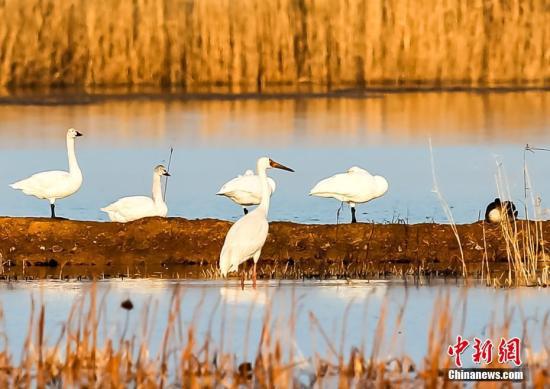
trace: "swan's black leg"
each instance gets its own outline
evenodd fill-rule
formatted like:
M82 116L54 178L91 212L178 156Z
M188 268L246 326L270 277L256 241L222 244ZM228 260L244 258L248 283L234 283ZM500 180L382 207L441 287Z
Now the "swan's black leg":
M247 208L244 208L243 206L244 215L247 215L248 213L248 212Z
M51 212L51 218L56 218L55 213L55 204L51 203L53 204L50 204Z
M355 207L352 206L351 209L352 219L351 223L357 223L356 216L356 211Z

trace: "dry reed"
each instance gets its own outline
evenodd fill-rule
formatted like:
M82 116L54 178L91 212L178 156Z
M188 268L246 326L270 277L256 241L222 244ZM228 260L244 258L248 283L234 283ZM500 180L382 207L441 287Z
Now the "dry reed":
M524 154L524 163L523 167L524 177L524 196L523 201L525 216L525 220L520 220L504 218L501 223L501 230L506 246L506 251L508 262L508 273L504 282L504 286L548 286L548 267L545 263L547 259L547 252L543 231L541 202L539 197L535 198L533 187L529 173L527 161ZM499 197L505 199L511 198L508 184L501 163L497 162L496 184ZM492 285L503 286L499 280L493 278ZM527 144L524 153L530 150Z
M462 267L462 276L467 279L468 276L468 271L464 257L464 253L462 247L461 239L457 229L455 221L450 207L443 196L439 188L435 168L435 164L433 154L432 140L429 137L428 142L429 140L430 161L431 165L433 186L432 191L437 197L440 204L449 222L458 245L460 255L460 259Z
M453 314L448 293L435 300L431 323L426 323L429 328L429 340L424 366L417 364L405 355L397 357L384 356L394 348L383 343L384 333L389 328L401 328L404 305L393 326L388 326L385 308L379 313L379 320L372 338L365 334L369 343L374 342L370 356L366 357L364 348L353 347L349 354L338 348L326 333L322 323L310 312L311 335L319 334L330 355L321 355L317 352L310 358L297 358L292 350L294 343L288 334L295 334L296 314L292 313L290 322L284 322L282 331L277 331L269 302L267 306L260 339L251 339L258 342L257 356L239 363L236 354L242 350L223 351L223 336L219 345L212 342L212 320L207 328L197 328L198 312L203 301L197 303L191 322L182 322L180 315L184 305L182 288L174 288L159 352L152 356L150 336L158 316L146 303L136 333L126 333L127 323L121 337L117 339L108 336L102 341L97 340L99 329L104 328L106 295L99 299L95 289L93 285L88 292L76 299L57 341L53 344L45 338L46 307L32 305L30 321L23 355L20 361L14 361L7 347L0 351L0 386L5 387L149 387L236 387L243 384L252 387L285 387L334 386L337 382L339 387L441 387L450 384L444 382L445 369L450 367L450 359L446 354L446 345L453 342L453 331L464 329L454 328L453 324L464 322L465 314ZM546 347L538 354L533 353L528 338L525 334L524 360L529 371L527 386L543 388L548 383L549 351ZM506 308L502 325L493 322L488 334L493 338L508 335L512 313ZM541 324L542 333L548 333L548 314ZM131 316L132 305L126 300L121 307ZM457 303L465 308L467 299L465 293ZM221 329L226 332L226 321L222 316ZM196 333L201 333L202 341L198 339ZM243 316L239 325L245 325ZM0 309L0 321L4 317Z
M367 86L371 85L490 86L547 86L550 79L550 21L548 5L545 0L461 0L412 2L404 0L371 1L367 0L334 1L326 0L236 0L231 1L185 0L115 0L97 1L75 0L0 0L0 87L65 86L172 86L188 88L225 85L234 89L260 90L269 85Z

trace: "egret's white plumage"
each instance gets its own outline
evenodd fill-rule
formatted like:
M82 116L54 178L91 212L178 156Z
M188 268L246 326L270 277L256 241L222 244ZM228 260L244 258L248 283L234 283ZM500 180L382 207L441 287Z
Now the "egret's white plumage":
M388 182L383 176L372 175L364 169L357 167L352 167L345 173L338 174L323 180L316 184L310 192L310 195L321 197L335 198L340 201L349 203L352 208L352 222L355 222L355 205L359 203L364 203L376 198L380 197L386 193L388 189Z
M261 190L261 201L257 208L240 218L237 222L232 225L227 234L221 251L219 264L222 276L226 277L228 273L238 270L239 265L251 258L254 260L253 281L255 286L256 280L256 265L259 259L262 249L267 237L269 227L267 217L269 209L271 190L266 172L268 168L274 167L290 171L294 171L265 157L263 157L257 160L257 174L260 182Z
M240 175L224 184L217 193L217 195L226 196L236 203L244 207L259 204L262 196L261 191L261 181L259 176L254 174L253 170L246 170L244 174ZM275 191L276 187L274 180L267 176L271 194Z
M135 196L125 197L101 209L103 211L107 213L111 221L120 222L127 222L146 217L159 216L164 218L167 214L168 208L163 198L162 193L161 176L170 176L164 166L160 165L155 167L153 175L152 197L142 196Z
M69 171L48 171L35 174L28 178L16 182L10 185L10 187L20 190L25 194L34 196L40 199L46 199L50 201L52 217L55 217L55 201L69 196L78 191L81 186L83 179L75 154L75 138L82 135L82 134L72 128L67 131L66 140L68 157Z

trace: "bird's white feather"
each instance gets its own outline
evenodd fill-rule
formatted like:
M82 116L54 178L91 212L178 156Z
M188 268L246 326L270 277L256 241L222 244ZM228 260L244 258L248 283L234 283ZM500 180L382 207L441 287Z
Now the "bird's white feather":
M140 219L140 218L157 216L164 217L167 215L167 206L164 204L156 204L150 197L144 196L131 196L122 198L111 204L101 209L103 211L107 213L112 221L121 222L127 222Z
M243 206L258 205L261 200L261 184L259 176L254 174L251 170L247 170L244 175L240 175L224 184L216 194L226 196L236 203ZM267 178L272 194L276 189L276 185L273 179Z
M167 173L165 167L161 165L154 168L152 190L152 197L142 196L131 196L122 198L111 204L100 209L108 214L111 221L120 222L128 222L147 217L159 216L164 217L167 215L168 209L163 197L162 192L161 175Z
M387 191L388 187L387 181L382 176L374 176L365 170L358 167L352 167L345 173L341 173L325 179L316 184L309 194L320 197L328 197L335 198L343 202L358 203L363 203L383 195Z
M74 193L80 188L82 181L82 176L75 177L64 171L48 171L35 174L28 178L14 183L10 185L12 188L17 189L28 195L32 195L41 199L59 199L64 198Z
M231 226L226 236L220 255L220 267L222 276L226 276L229 272L236 271L239 265L249 259L259 255L267 237L269 228L267 219L264 213L258 209L255 210L244 216Z
M20 190L25 194L34 196L40 199L47 199L53 204L56 199L61 199L70 196L79 190L83 181L82 174L78 165L74 149L74 137L81 135L77 131L71 128L67 132L66 138L69 167L69 171L48 171L37 173L25 179L16 182L10 185L12 188Z
M266 172L267 169L271 167L272 161L266 157L262 157L257 160L257 171L260 188L260 192L261 200L259 206L251 212L239 219L236 223L232 225L227 234L221 251L219 264L221 273L224 277L230 272L237 271L240 264L251 258L253 258L255 265L259 259L263 245L264 245L268 234L269 227L267 217L272 190L271 190Z

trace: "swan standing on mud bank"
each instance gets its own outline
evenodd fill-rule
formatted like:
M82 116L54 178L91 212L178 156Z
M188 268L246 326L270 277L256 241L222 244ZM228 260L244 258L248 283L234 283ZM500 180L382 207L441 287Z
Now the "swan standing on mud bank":
M358 203L364 203L376 198L380 197L386 193L388 189L388 182L383 176L374 176L362 168L356 167L352 167L345 173L337 174L321 181L310 191L310 195L322 197L334 198L342 202L348 202L351 208L352 223L356 223L355 206Z
M224 184L216 194L222 196L226 196L236 203L242 206L245 216L248 212L246 206L257 205L261 202L262 192L261 180L259 176L254 174L252 170L247 170L244 175L240 175ZM275 191L276 187L274 180L269 177L267 177L270 189L270 195Z
M101 209L103 211L107 213L111 221L123 223L147 217L158 216L165 217L168 211L167 206L163 198L162 193L161 176L171 176L163 165L159 165L154 168L152 191L152 198L145 196L137 196L125 197Z
M67 132L66 137L66 141L68 156L69 171L48 171L35 174L28 178L11 184L10 187L17 189L28 195L32 195L40 199L46 199L50 201L51 217L56 219L55 210L55 201L69 196L78 191L81 186L83 179L75 154L75 138L83 135L71 127Z
M261 185L261 200L259 206L249 213L240 218L237 222L232 225L227 234L221 251L219 264L222 276L226 277L229 272L237 271L240 264L252 258L254 262L253 269L253 287L256 287L256 266L267 237L269 227L267 217L270 203L271 191L266 173L268 168L277 168L292 172L295 171L266 157L258 158L257 165L257 172ZM244 288L244 279L241 279L241 283Z

